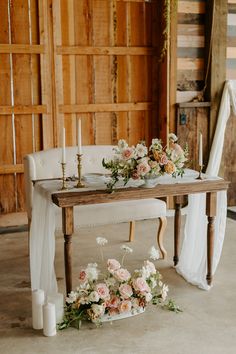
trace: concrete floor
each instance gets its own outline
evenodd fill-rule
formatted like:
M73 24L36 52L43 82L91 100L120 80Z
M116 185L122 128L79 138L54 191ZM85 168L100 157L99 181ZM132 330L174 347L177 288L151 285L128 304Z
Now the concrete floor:
M101 328L96 328L91 324L84 324L81 330L69 329L57 333L57 336L49 338L44 337L41 330L36 331L31 328L31 294L29 286L29 273L27 251L27 233L0 235L0 354L29 354L66 353L70 354L85 353L131 353L190 354L236 354L236 308L235 304L236 286L235 270L236 266L236 221L227 218L227 231L221 260L214 278L214 287L208 292L204 291L190 285L176 273L172 266L172 241L173 219L168 217L168 226L166 234L166 245L169 256L168 261L157 261L157 265L170 288L170 294L185 312L178 314L165 311L150 305L144 314L131 318L104 324ZM76 277L79 266L99 260L95 238L101 236L108 238L109 242L105 256L114 257L120 254L120 245L126 241L128 236L128 224L122 224L92 229L81 230L74 238L74 285L76 285ZM154 221L137 222L136 233L136 238L132 245L134 252L127 258L126 265L130 270L138 268L146 256L146 252L155 242L156 225ZM63 249L63 238L58 233L56 245L56 268L60 291L64 292Z

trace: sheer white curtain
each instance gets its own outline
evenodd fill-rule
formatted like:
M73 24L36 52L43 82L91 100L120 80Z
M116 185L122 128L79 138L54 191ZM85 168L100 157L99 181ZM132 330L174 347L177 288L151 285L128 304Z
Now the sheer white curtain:
M207 267L206 262L207 242L206 237L207 223L207 219L205 215L205 194L189 195L189 201L183 241L179 262L176 268L177 272L183 276L187 281L207 291L210 287L206 281L206 271ZM236 114L236 80L228 80L225 84L222 96L216 129L210 154L209 162L207 167L206 174L213 176L217 176L219 171L223 148L225 131L226 125L232 109L234 114ZM217 192L217 211L215 225L215 236L213 262L213 274L215 273L220 257L224 239L226 221L227 201L226 192Z

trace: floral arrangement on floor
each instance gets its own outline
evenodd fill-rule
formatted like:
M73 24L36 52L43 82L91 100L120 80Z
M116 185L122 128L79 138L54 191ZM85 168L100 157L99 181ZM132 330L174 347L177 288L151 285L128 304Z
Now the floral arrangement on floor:
M146 307L150 303L161 306L175 312L181 312L180 308L171 300L167 301L168 286L163 283L161 274L156 269L154 264L148 260L144 261L142 268L131 274L124 266L125 255L133 251L129 246L122 245L123 255L121 262L115 259L108 259L106 263L106 269L105 273L100 272L96 263L89 263L86 268L80 271L79 278L79 284L74 292L73 290L66 299L65 313L63 322L58 325L58 329L63 329L71 326L79 329L83 320L91 321L97 325L102 323L104 316L113 317L119 314L136 314L142 312ZM102 248L107 242L106 238L98 237L97 242L100 247L102 260L104 260ZM159 258L159 252L153 246L150 251L150 258L154 260Z
M129 147L125 140L119 140L117 148L115 148L115 154L113 159L108 161L103 159L102 163L105 168L111 171L111 180L106 184L111 191L120 178L124 181L125 186L130 179L138 180L139 179L147 179L155 178L166 173L174 177L179 176L183 176L184 172L184 167L187 160L188 152L188 148L187 143L184 149L177 143L178 137L172 133L168 135L169 142L168 147L163 147L161 140L156 138L152 140L152 145L148 148L145 144L145 142L141 142L134 146Z

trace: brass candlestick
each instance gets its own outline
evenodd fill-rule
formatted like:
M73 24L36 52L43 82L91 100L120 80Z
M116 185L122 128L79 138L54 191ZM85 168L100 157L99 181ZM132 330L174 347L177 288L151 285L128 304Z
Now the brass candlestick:
M67 189L66 181L65 172L66 167L66 163L62 162L61 161L62 171L62 186L61 190L63 190Z
M77 154L78 164L78 182L76 186L74 187L78 188L82 188L86 186L81 182L81 179L82 175L81 177L82 163L82 154Z
M204 165L200 165L199 168L199 174L197 178L195 179L202 180L203 180L202 172L203 168Z

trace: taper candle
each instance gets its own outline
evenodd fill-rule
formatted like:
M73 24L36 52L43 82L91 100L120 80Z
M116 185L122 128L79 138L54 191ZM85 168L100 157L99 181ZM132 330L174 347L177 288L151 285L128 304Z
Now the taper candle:
M62 163L66 163L66 159L65 144L65 127L63 127L62 142Z
M82 146L81 131L81 119L79 119L78 122L78 154L81 155L82 153Z
M55 304L49 303L45 303L47 304L43 305L43 334L46 336L52 336L56 335L56 317Z
M35 329L42 329L43 327L43 312L42 308L44 303L45 298L44 291L41 289L36 289L32 291L32 327Z
M199 136L199 166L203 166L203 155L202 140L202 134L200 131Z

